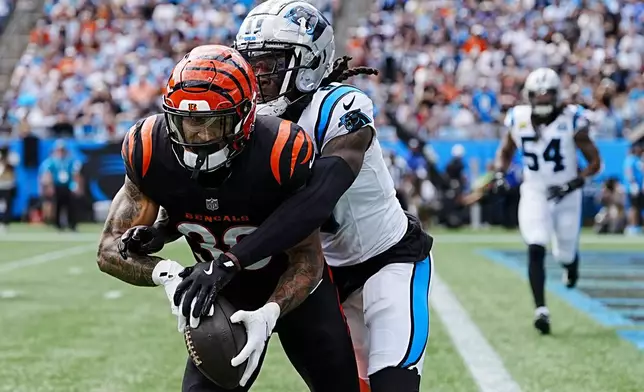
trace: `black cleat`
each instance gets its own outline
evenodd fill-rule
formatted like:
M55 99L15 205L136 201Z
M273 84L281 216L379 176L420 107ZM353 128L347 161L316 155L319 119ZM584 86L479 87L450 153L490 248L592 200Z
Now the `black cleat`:
M534 327L541 332L542 335L546 335L550 334L550 323L549 316L548 314L540 313L542 314L537 314L534 321Z
M562 279L567 288L571 289L575 287L579 278L579 263L577 259L572 263L567 265L563 264L564 270Z

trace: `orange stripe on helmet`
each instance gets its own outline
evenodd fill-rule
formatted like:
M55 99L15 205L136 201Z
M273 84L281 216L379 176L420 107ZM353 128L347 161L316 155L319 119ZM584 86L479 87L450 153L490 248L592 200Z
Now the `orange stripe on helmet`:
M151 160L152 150L152 132L154 125L156 121L156 116L149 116L144 122L142 126L141 134L142 144L142 153L143 161L142 176L145 176L149 168Z
M305 136L303 135L304 131L300 131L299 133L298 131L296 138L295 138L293 147L290 168L290 172L289 176L292 176L297 162L297 158L304 144L305 140Z
M282 120L280 124L277 136L272 148L271 155L270 164L273 175L279 184L281 184L280 171L280 159L285 146L290 136L290 132L291 122L286 120Z

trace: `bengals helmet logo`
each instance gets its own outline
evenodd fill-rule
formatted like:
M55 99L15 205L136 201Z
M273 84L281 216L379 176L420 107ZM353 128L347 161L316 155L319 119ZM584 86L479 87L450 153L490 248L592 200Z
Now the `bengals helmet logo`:
M188 110L191 111L196 111L197 109L197 105L194 103L189 103L188 106Z

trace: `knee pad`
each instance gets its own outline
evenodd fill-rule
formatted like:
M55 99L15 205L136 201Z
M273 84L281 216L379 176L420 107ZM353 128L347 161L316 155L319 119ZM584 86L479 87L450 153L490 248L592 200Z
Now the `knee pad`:
M528 261L530 264L539 263L543 263L545 259L545 247L541 245L534 244L530 244L528 247Z
M378 371L370 376L369 376L371 392L419 392L420 386L420 375L417 369L413 368L409 369L402 368L388 367Z

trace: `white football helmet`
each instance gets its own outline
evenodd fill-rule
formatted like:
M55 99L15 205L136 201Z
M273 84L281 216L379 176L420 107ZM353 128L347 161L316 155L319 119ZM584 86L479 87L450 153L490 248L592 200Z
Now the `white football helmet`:
M289 105L305 94L315 91L319 87L322 80L332 71L335 49L333 28L323 14L310 4L304 1L292 0L269 0L259 5L250 12L243 22L235 39L234 46L249 62L254 68L260 90L257 114L278 116L284 113Z
M554 113L557 108L561 103L561 81L558 75L553 69L547 68L538 68L530 73L526 79L524 87L524 94L532 107L532 113L537 116L543 117L547 117Z

